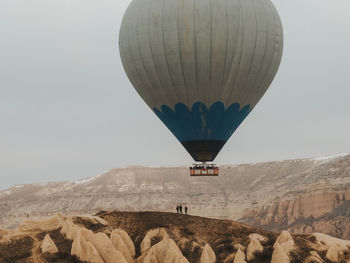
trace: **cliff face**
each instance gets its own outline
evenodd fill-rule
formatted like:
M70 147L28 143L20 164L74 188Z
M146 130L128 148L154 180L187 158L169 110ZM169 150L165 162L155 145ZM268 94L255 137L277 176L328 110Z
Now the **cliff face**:
M290 185L290 190L259 206L252 208L248 208L240 219L240 221L259 227L275 231L280 231L284 229L288 229L293 233L305 233L320 232L346 239L350 239L350 222L348 212L350 196L350 188L348 183L350 176L350 160L349 156L337 156L329 158L322 158L314 159L315 166L310 166L308 170L303 172L298 176L293 178L300 181ZM298 184L304 186L297 189Z
M346 239L350 239L350 221L348 217L346 217L347 211L350 201L350 192L337 193L323 192L318 193L302 195L293 200L287 200L279 202L276 202L269 206L248 210L241 219L241 221L252 225L275 231L280 231L284 229L288 229L293 233L307 233L320 232Z
M324 158L292 160L255 164L247 164L220 167L220 176L213 178L204 177L198 178L189 177L188 167L133 167L112 169L100 175L72 182L58 182L42 184L18 185L7 190L0 191L0 224L4 227L16 227L19 221L28 216L47 216L61 211L67 214L84 213L90 214L101 210L148 211L158 210L173 212L177 204L188 205L190 214L207 217L240 220L247 223L273 230L288 228L295 232L309 232L313 230L334 229L326 233L345 238L350 238L345 226L348 224L344 218L344 210L337 211L337 216L333 215L333 211L350 199L350 156L346 154Z

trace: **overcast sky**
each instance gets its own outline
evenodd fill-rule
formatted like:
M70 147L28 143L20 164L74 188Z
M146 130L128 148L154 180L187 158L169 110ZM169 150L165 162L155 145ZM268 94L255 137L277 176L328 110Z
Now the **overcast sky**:
M0 0L0 190L16 184L69 180L96 175L110 168L133 165L188 165L193 162L181 145L139 97L129 82L121 64L118 48L118 33L123 13L131 0ZM217 164L230 164L322 156L337 153L350 151L350 0L273 0L280 14L284 26L285 46L281 67L269 91L226 145L216 160Z

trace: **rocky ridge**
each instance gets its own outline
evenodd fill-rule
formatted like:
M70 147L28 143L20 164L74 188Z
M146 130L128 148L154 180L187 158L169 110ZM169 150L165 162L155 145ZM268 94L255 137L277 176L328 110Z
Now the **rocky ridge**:
M220 176L216 178L193 178L188 175L188 167L132 167L113 169L98 176L71 182L56 182L43 184L17 185L8 190L0 191L0 227L15 228L19 222L27 217L38 217L47 216L60 212L67 214L91 214L101 210L153 211L157 210L173 212L177 203L187 204L192 215L225 219L233 219L267 229L278 231L288 229L294 233L308 233L320 231L341 238L350 239L349 222L345 215L346 211L345 207L350 198L350 155L344 154L325 158L290 160L285 161L220 167Z
M67 216L58 214L48 219L39 221L25 220L16 230L0 230L0 262L58 262L125 263L218 263L254 263L261 262L282 263L303 262L308 263L350 262L350 241L342 240L318 233L306 235L291 235L288 231L284 231L279 234L254 228L234 221L209 219L179 214L151 212L101 212L94 216Z

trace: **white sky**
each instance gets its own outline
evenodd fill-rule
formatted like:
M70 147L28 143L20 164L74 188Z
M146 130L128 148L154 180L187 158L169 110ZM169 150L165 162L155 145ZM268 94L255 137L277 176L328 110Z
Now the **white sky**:
M118 33L122 15L131 0L0 0L0 190L16 184L75 179L95 175L109 168L132 165L189 165L192 161L189 155L134 91L122 68L118 48ZM350 50L350 0L273 0L284 23L285 45L283 60L276 78L267 94L229 141L216 160L217 164L231 164L245 162L256 162L318 156L350 151Z

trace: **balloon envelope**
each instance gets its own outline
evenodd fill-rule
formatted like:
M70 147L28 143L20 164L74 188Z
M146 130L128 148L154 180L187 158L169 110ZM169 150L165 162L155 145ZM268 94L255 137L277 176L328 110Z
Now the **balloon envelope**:
M148 105L183 145L196 161L212 161L230 137L266 92L276 74L282 57L283 41L283 32L279 15L270 0L133 0L126 12L120 29L120 53L125 71L136 90Z

